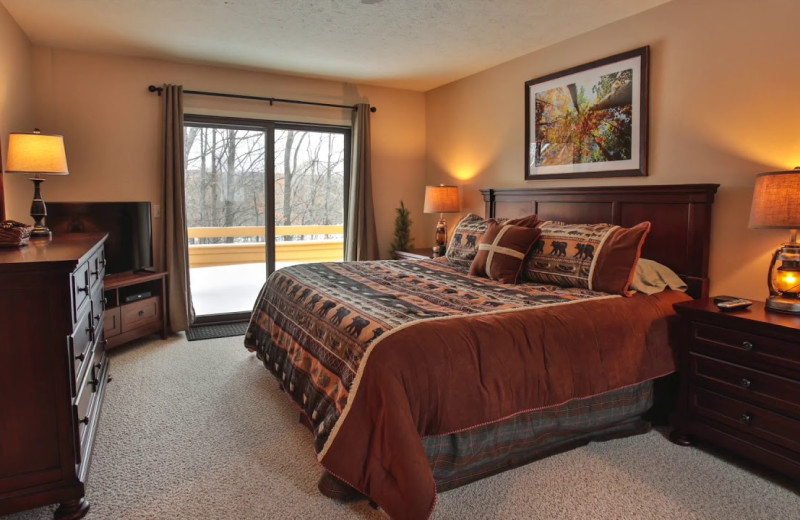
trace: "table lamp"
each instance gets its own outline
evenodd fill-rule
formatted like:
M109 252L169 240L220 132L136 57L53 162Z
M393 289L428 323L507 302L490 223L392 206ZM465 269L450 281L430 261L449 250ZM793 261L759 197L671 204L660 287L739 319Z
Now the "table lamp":
M769 295L764 307L770 310L787 313L800 314L800 245L797 241L797 230L800 225L800 166L793 170L762 173L756 179L750 215L749 228L781 228L790 229L790 241L784 244L774 252L767 276Z
M440 219L436 226L435 237L435 245L433 248L434 255L440 255L444 254L447 241L447 229L443 214L456 212L460 212L459 193L457 186L450 186L441 185L437 186L426 186L424 204L424 213L440 213Z
M63 139L62 135L55 135L41 134L37 128L33 133L9 133L6 173L34 174L30 180L34 183L34 193L30 213L34 221L34 226L31 232L31 238L43 238L50 239L52 234L42 221L47 215L45 203L42 198L40 186L44 179L39 175L68 175L68 170Z

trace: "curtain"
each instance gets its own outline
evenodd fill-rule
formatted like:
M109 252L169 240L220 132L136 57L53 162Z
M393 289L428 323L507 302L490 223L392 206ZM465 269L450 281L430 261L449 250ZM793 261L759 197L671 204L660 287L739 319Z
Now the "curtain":
M183 107L183 86L165 84L163 88L164 100L164 144L163 148L164 198L164 231L164 263L167 273L168 307L167 311L171 330L175 332L187 330L194 318L189 280L189 265L185 197Z
M353 112L351 148L351 162L349 188L349 195L345 227L345 261L375 260L379 258L372 196L371 179L370 124L370 104L358 104Z
M0 134L0 220L4 220L5 218L4 196L3 171L3 167L4 163L2 151L2 137Z

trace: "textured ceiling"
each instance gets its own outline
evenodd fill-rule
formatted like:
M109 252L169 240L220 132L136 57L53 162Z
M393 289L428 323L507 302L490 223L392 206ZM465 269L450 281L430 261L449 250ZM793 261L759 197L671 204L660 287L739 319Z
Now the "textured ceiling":
M0 0L34 44L68 49L219 64L425 91L664 3L670 0Z

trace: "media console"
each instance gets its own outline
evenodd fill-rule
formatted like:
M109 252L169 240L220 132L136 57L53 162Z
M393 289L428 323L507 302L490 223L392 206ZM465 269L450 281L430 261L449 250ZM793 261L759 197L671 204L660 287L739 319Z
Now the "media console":
M143 272L133 273L129 272L109 275L104 280L106 306L105 311L104 336L107 342L107 348L112 348L153 333L159 333L162 339L167 338L166 293L166 272Z

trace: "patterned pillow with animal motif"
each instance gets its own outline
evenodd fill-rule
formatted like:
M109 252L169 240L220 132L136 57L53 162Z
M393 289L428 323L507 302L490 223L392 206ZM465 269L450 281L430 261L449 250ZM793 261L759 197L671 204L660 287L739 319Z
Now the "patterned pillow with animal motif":
M461 219L452 232L449 243L446 249L445 256L451 265L466 267L470 266L477 252L478 243L488 227L489 219L485 219L475 214L470 213Z
M478 243L486 231L490 222L503 223L526 227L535 227L540 222L535 214L513 219L485 219L474 214L470 213L461 219L452 232L445 256L451 265L469 268L478 250Z
M522 280L568 287L586 288L597 291L625 295L630 295L629 289L644 241L650 229L650 222L644 222L628 228L607 224L567 224L545 220L540 225L542 233L533 246L522 273Z

